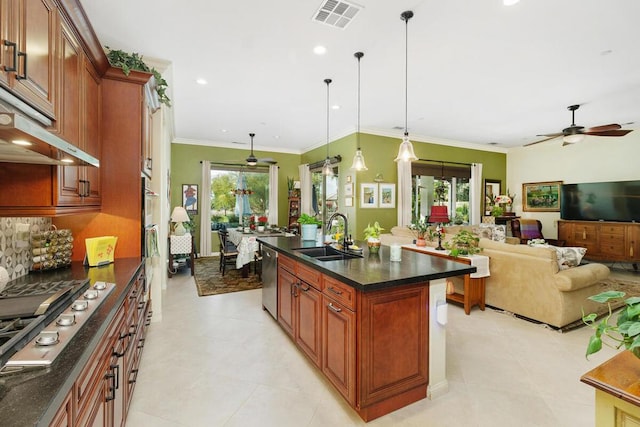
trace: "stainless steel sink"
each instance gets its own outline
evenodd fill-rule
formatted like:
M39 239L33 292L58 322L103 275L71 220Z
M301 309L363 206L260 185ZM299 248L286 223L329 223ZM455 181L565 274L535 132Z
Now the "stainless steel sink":
M319 261L324 261L343 260L357 258L362 258L362 255L355 254L351 253L347 253L334 248L330 246L323 246L321 247L299 248L293 250L299 253L310 257L315 259Z

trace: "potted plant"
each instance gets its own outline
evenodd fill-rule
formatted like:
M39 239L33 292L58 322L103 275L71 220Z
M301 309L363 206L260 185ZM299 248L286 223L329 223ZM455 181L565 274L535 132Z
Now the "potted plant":
M313 216L304 213L298 218L298 222L301 227L301 232L302 240L316 240L317 229L322 223L320 220Z
M615 324L609 322L612 315L611 301L620 300L625 296L625 293L620 291L606 291L599 294L588 297L591 301L608 304L608 314L600 321L596 323L598 316L596 313L584 314L582 319L584 323L594 329L595 333L590 337L587 348L586 357L601 350L603 344L613 346L617 349L623 347L631 351L636 357L640 358L640 297L632 297L624 300L625 307L620 311Z
M409 230L410 228L416 236L416 246L426 246L426 241L425 239L428 234L430 242L432 239L432 237L430 228L427 222L423 219L415 222L408 226Z
M498 217L503 215L504 213L504 209L500 206L496 204L497 205L493 205L491 209L491 215L495 217Z
M257 228L258 232L264 232L266 224L267 224L268 220L269 219L265 216L263 215L258 217L258 226Z
M367 241L368 248L370 253L378 253L381 245L380 237L381 231L385 230L380 225L377 220L372 226L369 222L367 227L364 230L364 236Z
M450 255L454 257L461 255L473 255L479 253L482 249L478 247L479 237L467 230L462 230L453 236L449 241L444 244L445 248L450 250Z

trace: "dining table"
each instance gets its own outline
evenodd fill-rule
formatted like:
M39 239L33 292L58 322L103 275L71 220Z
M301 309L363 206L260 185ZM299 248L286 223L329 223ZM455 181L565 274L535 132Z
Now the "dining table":
M256 253L259 253L260 249L260 244L257 240L258 237L271 236L281 236L289 234L278 230L269 229L263 232L259 232L255 230L246 231L242 228L228 228L228 238L237 248L236 269L242 269L242 277L248 277L249 273L249 265L254 259Z

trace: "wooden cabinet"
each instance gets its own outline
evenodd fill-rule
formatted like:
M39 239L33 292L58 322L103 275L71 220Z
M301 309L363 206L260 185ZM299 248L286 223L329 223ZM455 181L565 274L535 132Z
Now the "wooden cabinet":
M560 220L558 224L558 238L566 241L566 246L575 246L587 248L585 258L594 260L627 262L636 263L640 260L640 244L639 240L640 234L640 224L632 223L576 221Z
M2 68L0 83L6 87L29 104L50 118L56 119L56 99L58 62L56 45L59 32L59 15L55 3L51 0L2 0L0 7L0 23L2 38L2 53L0 57Z
M288 229L294 229L299 230L299 226L298 221L300 214L300 201L299 197L289 197L288 202Z
M86 57L73 33L71 26L63 19L61 25L60 49L62 53L61 82L61 107L58 119L52 131L59 133L61 137L96 158L100 159L101 137L101 114L100 79L92 65ZM100 169L89 166L61 166L57 168L58 180L58 194L56 205L60 206L89 205L101 205L100 180Z
M72 392L69 392L63 403L49 425L51 427L70 427L74 425L73 415Z
M321 275L315 271L281 255L278 259L279 266L278 271L278 321L283 328L294 340L299 347L309 358L315 364L320 368L321 360L321 300L320 285Z
M356 325L355 312L337 299L330 289L337 289L333 286L329 288L325 286L322 297L322 371L327 378L350 405L354 406L356 397L356 353L355 349Z

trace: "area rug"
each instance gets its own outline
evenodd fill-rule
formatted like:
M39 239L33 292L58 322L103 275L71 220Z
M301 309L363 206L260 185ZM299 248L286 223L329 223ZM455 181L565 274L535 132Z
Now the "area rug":
M620 291L625 292L625 296L623 300L611 303L612 312L624 306L624 300L630 297L640 297L640 282L609 278L600 282L594 290L594 295L607 291ZM586 326L583 321L579 319L560 328L545 324L535 320L496 308L490 307L495 310L502 313L538 324L546 328L555 330L564 333L581 327ZM597 311L598 319L608 314L608 304L602 304L601 309Z
M241 270L235 269L231 267L227 267L224 278L219 270L220 262L220 258L216 256L211 257L200 257L195 260L195 269L194 273L197 290L199 296L205 296L256 289L262 288L262 283L258 276L253 273L252 268L248 278L241 278Z

